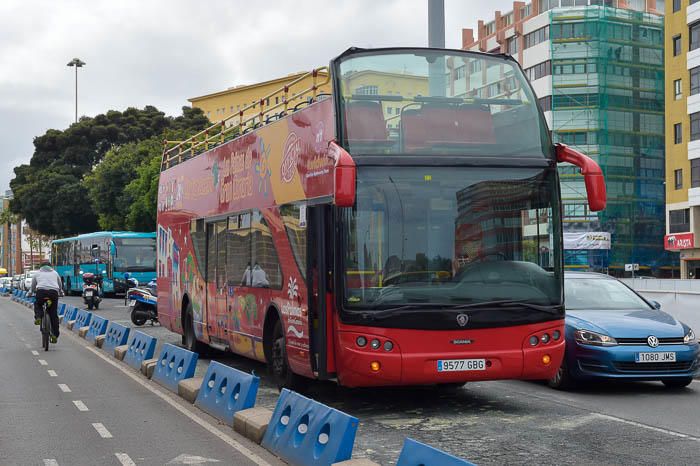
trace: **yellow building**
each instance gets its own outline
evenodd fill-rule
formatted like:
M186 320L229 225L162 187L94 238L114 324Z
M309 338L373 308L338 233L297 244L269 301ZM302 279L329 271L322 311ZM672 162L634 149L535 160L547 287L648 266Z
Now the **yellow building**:
M302 77L307 73L301 72L275 79L248 85L240 85L218 92L188 99L194 108L200 108L211 122L215 123L237 114L243 108L259 101L263 98ZM295 85L289 92L298 92L312 87L312 77L308 76ZM319 73L318 82L328 81L319 86L319 93L331 93L331 83L327 80L327 74ZM276 96L271 99L266 99L265 105L269 107L281 103L281 96ZM311 96L310 92L302 95L307 98ZM296 99L292 106L301 101Z
M700 3L688 4L693 0L673 0L666 3L665 28L665 117L666 178L665 182L667 223L666 228L665 249L680 253L681 278L700 278L700 272L700 171Z

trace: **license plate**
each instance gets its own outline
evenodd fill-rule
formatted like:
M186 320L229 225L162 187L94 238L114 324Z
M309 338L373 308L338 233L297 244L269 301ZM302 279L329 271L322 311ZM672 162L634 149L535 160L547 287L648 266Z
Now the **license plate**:
M449 360L437 360L437 372L460 371L481 371L486 370L486 359L453 359Z
M86 297L91 297L93 296L93 292L91 291L86 291L85 294Z
M128 303L128 307L132 307L135 306L135 302L137 301L133 300L129 300Z
M645 352L643 353L636 353L635 363L639 363L669 362L676 362L676 352Z

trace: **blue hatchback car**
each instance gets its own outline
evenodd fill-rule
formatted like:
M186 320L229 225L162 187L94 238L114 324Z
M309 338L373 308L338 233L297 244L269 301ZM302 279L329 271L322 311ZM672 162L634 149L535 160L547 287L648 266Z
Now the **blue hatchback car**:
M606 275L582 272L565 273L566 326L565 330L566 346L565 357L556 375L548 381L550 387L564 389L573 386L577 380L601 378L643 381L662 381L667 387L678 388L688 386L700 371L700 347L692 329L661 310L658 303L648 301L621 282Z

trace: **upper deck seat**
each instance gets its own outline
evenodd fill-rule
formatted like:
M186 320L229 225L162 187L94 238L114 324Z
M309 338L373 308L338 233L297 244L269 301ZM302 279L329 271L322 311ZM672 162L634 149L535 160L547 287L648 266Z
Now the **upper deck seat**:
M380 102L376 101L350 101L345 104L345 117L346 133L351 144L365 144L390 143L382 106Z
M441 146L493 143L495 139L493 119L488 107L481 105L465 105L438 104L428 103L419 108L413 108L405 109L402 113L401 121L404 150L409 153L432 147Z

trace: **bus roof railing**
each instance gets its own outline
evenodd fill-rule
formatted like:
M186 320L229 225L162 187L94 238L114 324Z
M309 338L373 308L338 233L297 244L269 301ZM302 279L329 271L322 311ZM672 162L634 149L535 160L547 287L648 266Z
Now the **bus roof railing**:
M289 113L297 110L301 103L316 101L321 95L320 88L330 82L329 67L323 66L302 75L273 92L244 107L234 114L214 124L183 141L176 141L164 140L164 146L161 167L161 171L165 170L220 145L241 135L277 120ZM300 89L296 89L309 77L312 81L312 86ZM278 102L271 105L266 103L271 99L276 97L281 97Z

